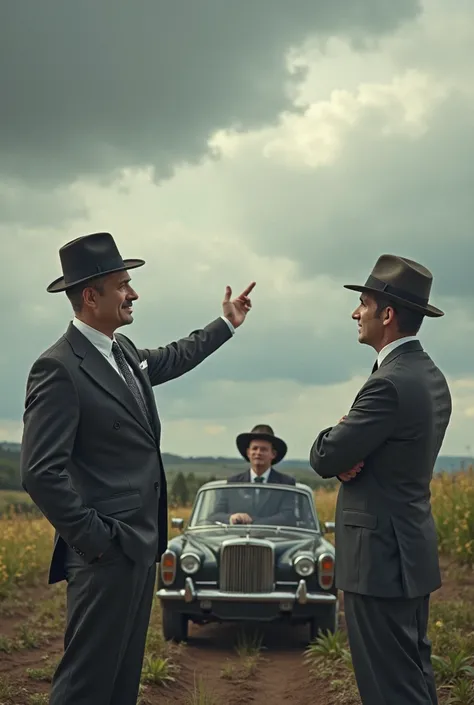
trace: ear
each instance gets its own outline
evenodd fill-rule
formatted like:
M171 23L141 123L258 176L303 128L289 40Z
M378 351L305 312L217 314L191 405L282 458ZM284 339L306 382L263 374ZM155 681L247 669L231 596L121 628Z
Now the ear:
M86 287L82 293L84 306L91 308L97 308L97 301L99 293L95 288L91 287Z
M391 306L387 306L384 310L383 319L383 325L387 325L392 324L395 320L395 310Z

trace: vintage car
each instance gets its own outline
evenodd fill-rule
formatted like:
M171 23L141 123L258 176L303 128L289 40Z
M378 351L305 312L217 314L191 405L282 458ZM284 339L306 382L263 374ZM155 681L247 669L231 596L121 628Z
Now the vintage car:
M172 518L172 525L182 532L170 540L160 565L157 595L162 605L162 624L164 639L179 642L187 639L189 620L195 623L287 620L293 623L309 623L309 640L315 639L319 630L335 632L338 620L338 595L334 584L335 548L323 535L334 530L334 524L328 521L322 528L316 511L311 488L303 484L290 485L276 484L231 483L224 481L205 483L198 491L187 528L182 518ZM230 516L241 513L249 515L252 523L230 523Z

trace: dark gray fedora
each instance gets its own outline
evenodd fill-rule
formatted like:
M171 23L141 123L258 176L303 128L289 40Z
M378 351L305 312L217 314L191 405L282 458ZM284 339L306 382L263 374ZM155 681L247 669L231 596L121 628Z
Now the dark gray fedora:
M433 278L432 274L426 267L411 259L389 254L384 254L379 257L364 285L344 285L348 289L363 292L375 292L405 307L419 312L428 317L439 317L444 315L443 311L429 304L429 299Z
M47 287L47 291L51 293L61 292L85 281L115 272L132 269L143 266L146 261L139 259L122 259L114 239L110 233L102 232L87 235L74 239L60 248L59 253L63 275L54 281Z

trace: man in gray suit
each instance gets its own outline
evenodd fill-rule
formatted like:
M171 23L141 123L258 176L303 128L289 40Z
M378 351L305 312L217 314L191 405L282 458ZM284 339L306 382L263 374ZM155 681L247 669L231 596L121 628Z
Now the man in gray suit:
M351 316L358 322L359 342L372 346L378 354L372 373L357 395L349 412L338 424L321 432L312 446L309 460L313 468L322 478L339 477L341 482L336 511L336 586L343 591L349 640L358 688L364 705L436 705L437 698L431 662L431 646L427 636L429 595L441 586L437 547L437 536L430 503L430 484L434 466L451 416L451 396L444 376L422 347L416 336L424 316L439 317L444 313L428 303L432 282L432 274L420 264L402 257L382 255L364 285L349 285L345 288L361 291L360 304Z
M59 252L64 275L49 285L48 292L66 292L76 314L65 334L35 361L30 372L27 384L21 457L22 485L56 530L48 582L52 583L67 579L67 622L64 654L53 679L50 705L132 705L136 703L155 583L156 565L167 545L167 497L165 476L160 451L161 428L152 388L189 372L230 339L235 329L243 323L251 305L249 295L254 283L233 301L228 286L223 303L223 316L178 341L157 349L137 349L131 340L115 330L133 322L133 303L137 298L128 271L143 265L144 260L123 260L110 233L95 233L67 243Z

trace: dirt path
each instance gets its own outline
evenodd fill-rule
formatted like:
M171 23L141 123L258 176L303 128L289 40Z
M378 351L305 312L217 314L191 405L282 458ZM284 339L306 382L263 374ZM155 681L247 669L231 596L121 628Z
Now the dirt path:
M188 644L164 652L179 669L171 672L175 679L167 685L145 684L140 705L339 705L355 705L360 704L347 671L342 671L340 689L329 688L332 679L339 676L331 671L312 675L304 659L308 636L307 628L278 625L239 628L234 625L191 625ZM64 588L52 589L43 585L16 593L15 598L0 603L0 705L47 705L51 674L57 659L61 656L64 613ZM463 574L445 567L443 588L433 596L433 602L459 600L471 605L474 598L474 576L468 572ZM150 629L159 646L161 636L159 605L156 604ZM345 623L342 614L341 627Z

